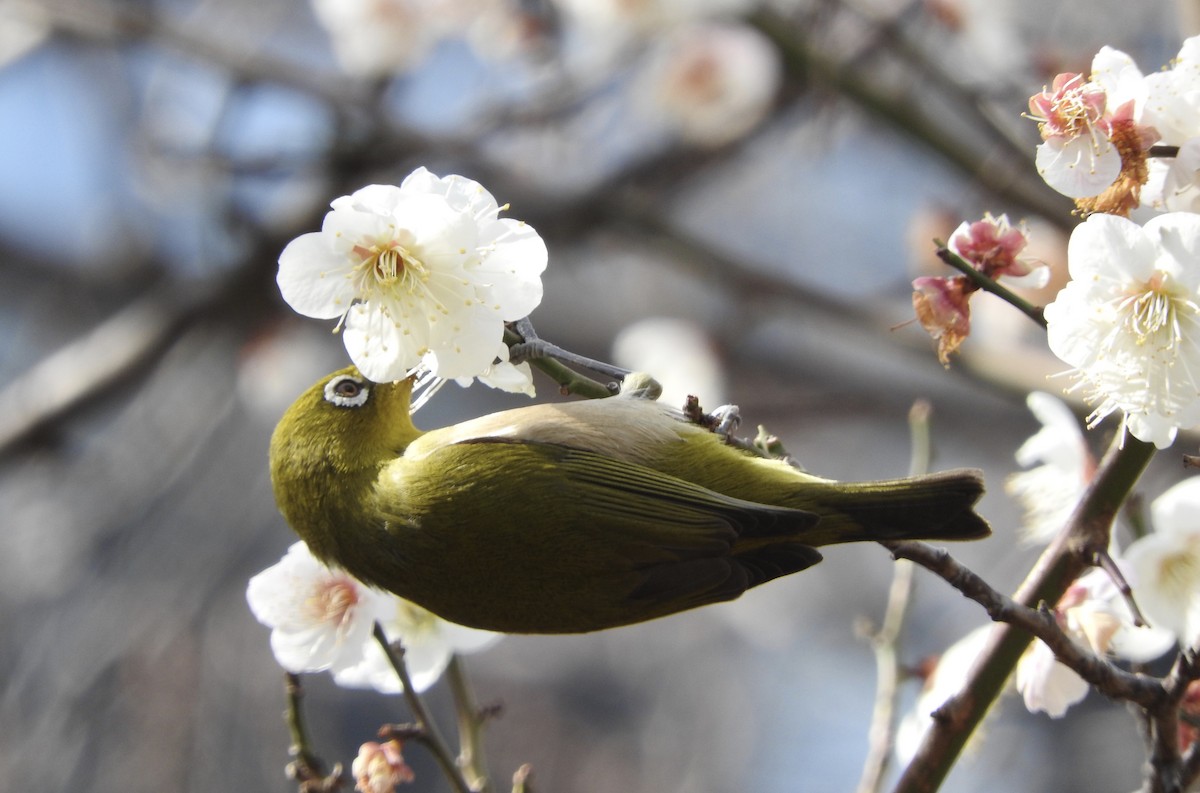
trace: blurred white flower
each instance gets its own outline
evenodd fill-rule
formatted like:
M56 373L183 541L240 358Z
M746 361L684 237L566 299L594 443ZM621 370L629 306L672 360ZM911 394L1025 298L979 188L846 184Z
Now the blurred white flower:
M1143 192L1143 202L1164 210L1200 211L1200 37L1191 37L1184 42L1177 56L1168 67L1145 77L1148 92L1143 121L1157 130L1161 144L1181 147L1178 156L1171 158L1154 158L1149 161L1149 180Z
M382 76L406 71L418 65L428 54L445 31L443 8L448 5L448 0L311 0L317 19L329 33L334 52L343 68L348 74L365 77Z
M1097 403L1087 422L1091 428L1115 410L1124 412L1127 432L1162 449L1172 444L1178 430L1200 424L1200 269L1196 265L1200 252L1200 216L1188 213L1171 213L1151 218L1144 227L1119 216L1095 214L1074 229L1067 249L1071 281L1045 309L1049 346L1056 356L1073 367L1072 373L1089 401Z
M1080 577L1068 590L1058 607L1066 622L1067 630L1098 654L1110 654L1135 663L1149 662L1161 656L1175 645L1175 634L1169 630L1151 625L1136 625L1128 603L1107 571L1097 568ZM1127 582L1136 589L1137 576L1133 565L1126 559L1113 554L1115 562Z
M250 578L247 590L247 601L257 621L271 628L271 647L277 661L286 670L297 673L345 669L361 662L364 647L371 640L374 623L390 617L394 597L369 588L344 572L330 569L314 557L302 541L291 546L281 561Z
M710 409L727 402L727 390L723 368L713 341L701 326L688 320L665 317L655 317L636 322L622 329L613 342L613 361L622 367L652 375L663 386L660 401L680 408L689 395L697 396L705 409Z
M1021 29L1021 10L1013 0L925 0L924 7L939 22L956 34L941 50L946 62L954 64L957 79L966 83L984 86L994 83L998 75L1008 75L1023 82L1032 65L1028 38Z
M320 232L306 233L289 243L280 256L277 281L285 300L299 313L316 318L341 319L344 342L352 360L368 379L380 382L402 379L421 365L439 378L471 378L486 372L501 353L504 322L525 316L542 300L541 274L547 263L546 245L532 228L519 221L498 217L500 208L490 193L475 181L459 176L438 177L421 167L397 186L371 185L334 201Z
M924 687L912 709L902 717L897 727L893 750L898 761L906 766L915 755L925 735L933 723L933 713L953 696L964 689L973 666L985 646L992 625L985 625L973 630L953 644L941 655L933 669L926 678Z
M487 649L504 635L449 623L417 605L399 598L392 598L391 610L380 621L389 641L400 641L404 650L404 659L417 693L424 691L437 681L455 654L467 654ZM372 641L365 648L359 663L334 671L334 679L337 684L350 688L372 688L387 695L402 692L399 679L378 642Z
M1030 470L1012 474L1005 483L1006 489L1025 509L1022 539L1037 543L1048 543L1064 525L1094 473L1095 464L1075 415L1062 401L1044 392L1033 392L1027 396L1026 402L1030 410L1042 424L1042 429L1025 441L1015 454L1017 463Z
M52 28L45 12L36 3L19 0L0 0L0 67L21 57L41 44L47 38Z
M654 40L648 62L639 82L639 103L644 112L662 119L685 140L702 145L719 145L734 140L748 132L767 115L781 80L781 68L776 48L763 34L745 25L708 22L683 26Z
M1124 554L1133 572L1131 584L1138 605L1152 624L1173 632L1184 646L1195 646L1200 640L1200 477L1193 477L1177 484L1158 497L1151 505L1151 515L1154 531L1132 543Z

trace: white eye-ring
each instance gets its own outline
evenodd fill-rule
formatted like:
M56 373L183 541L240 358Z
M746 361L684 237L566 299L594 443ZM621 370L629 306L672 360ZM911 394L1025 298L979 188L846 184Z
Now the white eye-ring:
M366 403L370 390L363 379L347 375L343 375L331 380L325 385L324 392L325 399L332 404L341 407L359 407Z

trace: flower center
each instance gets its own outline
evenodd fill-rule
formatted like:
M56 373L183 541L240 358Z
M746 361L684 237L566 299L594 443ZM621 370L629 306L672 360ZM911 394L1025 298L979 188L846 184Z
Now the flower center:
M358 601L357 587L350 581L339 578L331 578L322 582L317 591L312 594L306 604L316 622L342 626L349 620Z
M1060 137L1072 139L1086 134L1096 139L1096 127L1104 116L1107 103L1107 95L1101 87L1084 79L1083 75L1077 73L1065 82L1056 84L1051 91L1045 91L1031 100L1031 117L1040 123L1043 138Z
M1128 327L1136 335L1138 345L1144 344L1148 338L1173 325L1175 311L1173 302L1169 295L1157 290L1150 290L1134 297L1127 319Z
M415 272L425 271L422 263L405 248L393 242L387 245L355 246L354 252L362 258L357 270L360 289L366 292L375 292L374 286L389 290Z
M395 241L390 241L385 244L356 245L353 250L361 259L354 272L356 292L366 300L403 291L412 293L418 291L418 283L428 273L425 265L405 247Z
M1194 537L1186 541L1186 545L1177 551L1163 556L1159 564L1158 572L1160 577L1160 586L1184 598L1190 592L1200 572L1200 561L1197 557L1197 541Z
M399 251L389 248L378 253L374 258L373 268L376 279L380 284L389 285L402 276L405 266L405 259Z
M1173 350L1181 343L1183 332L1180 322L1180 312L1190 315L1200 312L1200 306L1187 299L1173 295L1166 282L1167 276L1161 272L1156 272L1137 293L1128 295L1121 303L1125 327L1134 337L1135 342L1139 347L1154 340L1158 349Z

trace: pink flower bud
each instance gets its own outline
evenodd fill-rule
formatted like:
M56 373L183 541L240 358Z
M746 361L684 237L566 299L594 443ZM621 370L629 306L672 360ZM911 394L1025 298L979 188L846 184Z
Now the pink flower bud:
M392 740L385 743L367 742L360 747L359 753L352 765L352 772L356 781L356 790L366 793L393 793L397 785L414 781L415 777L414 772L406 763L401 753L402 744L397 740Z

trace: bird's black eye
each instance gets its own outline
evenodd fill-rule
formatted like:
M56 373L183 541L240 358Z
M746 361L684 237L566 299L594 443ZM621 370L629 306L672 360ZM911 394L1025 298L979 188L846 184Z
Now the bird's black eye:
M366 403L369 393L369 389L364 380L348 375L342 375L331 380L325 385L324 394L326 401L340 407L359 407Z

